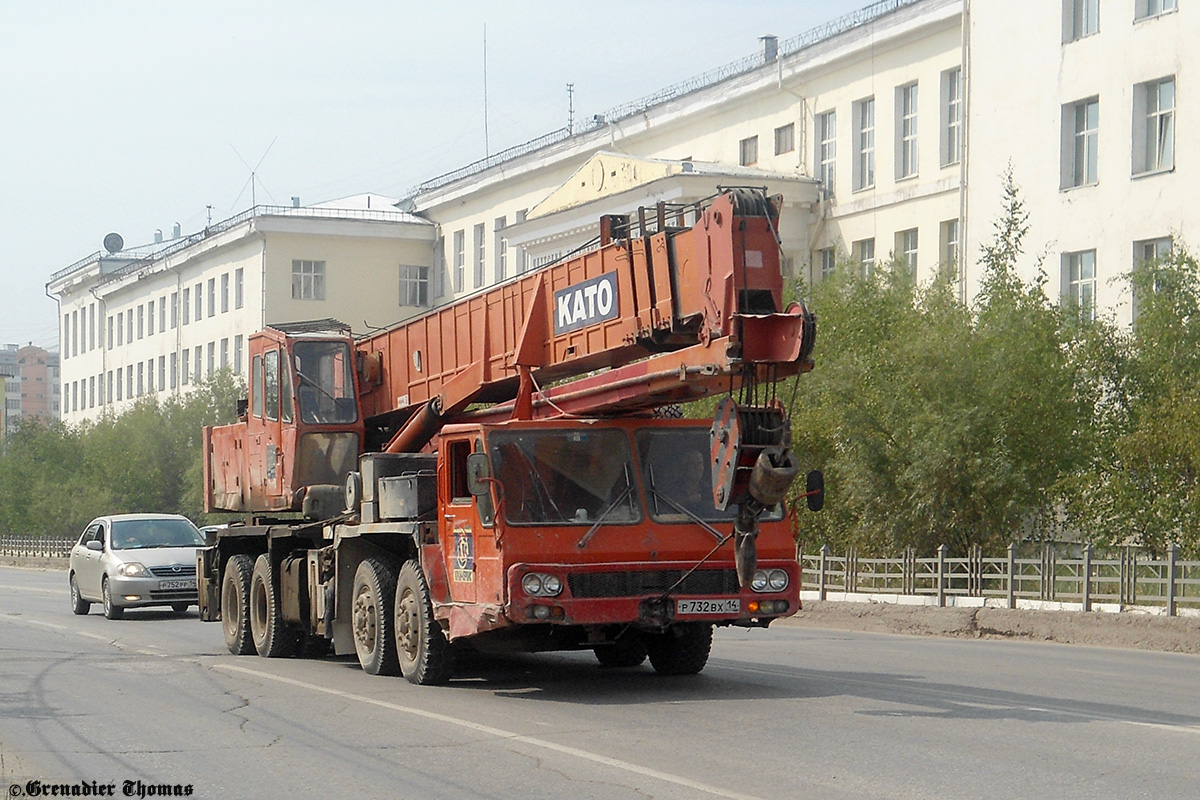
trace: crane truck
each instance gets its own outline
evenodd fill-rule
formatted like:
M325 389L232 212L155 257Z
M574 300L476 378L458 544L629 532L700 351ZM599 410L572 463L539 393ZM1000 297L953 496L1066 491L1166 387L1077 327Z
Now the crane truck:
M354 654L370 674L400 674L417 685L448 681L457 652L592 650L602 666L636 666L648 659L659 674L697 674L708 662L714 626L763 627L800 609L799 576L784 499L800 470L777 382L811 369L816 320L799 302L785 307L777 221L781 199L739 187L690 206L665 206L601 218L599 246L358 339L334 320L267 327L249 338L249 390L236 423L203 429L205 509L245 514L250 520L212 532L196 557L201 620L219 622L233 655ZM717 403L713 420L685 419L667 411L708 396ZM800 495L816 511L823 501L823 478L814 469Z

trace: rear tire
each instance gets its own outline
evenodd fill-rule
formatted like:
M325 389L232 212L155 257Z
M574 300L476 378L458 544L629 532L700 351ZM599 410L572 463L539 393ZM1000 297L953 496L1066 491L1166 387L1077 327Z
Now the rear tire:
M173 612L178 615L184 614L189 608L189 604L184 602L179 602L177 603L172 603L171 608Z
M656 672L663 675L685 675L696 674L702 671L706 664L711 650L713 627L707 623L676 623L668 628L664 633L645 636L649 659Z
M419 564L414 560L408 560L400 569L395 592L395 635L400 671L409 682L420 685L435 685L445 683L450 677L452 663L449 643L433 615L429 591Z
M84 615L89 614L91 603L83 599L79 592L76 575L72 573L69 578L70 588L70 594L72 606L72 610L75 615Z
M254 563L251 557L245 554L237 554L230 557L226 564L221 591L221 613L222 625L226 646L233 655L249 655L256 652L250 624L250 590Z
M107 620L115 620L123 618L124 608L114 604L111 594L109 579L105 576L102 582L102 595L104 614Z
M368 673L374 675L396 675L399 671L399 665L397 661L392 612L396 589L396 575L393 567L379 559L369 558L361 562L356 570L351 601L351 624L356 652L362 668Z
M293 632L287 630L282 620L277 593L274 586L273 572L268 555L262 554L255 561L251 578L250 595L250 626L255 648L260 656L268 658L286 657L294 653L296 646L296 637Z

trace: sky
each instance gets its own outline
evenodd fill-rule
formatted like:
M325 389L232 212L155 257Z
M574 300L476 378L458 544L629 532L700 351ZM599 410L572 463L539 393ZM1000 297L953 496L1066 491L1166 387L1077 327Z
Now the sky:
M186 234L259 204L289 205L295 195L306 205L366 192L401 198L423 181L567 125L569 83L573 83L575 123L759 51L758 37L770 34L785 40L869 4L867 0L698 0L689 3L622 0L468 0L433 2L350 0L207 0L203 3L142 0L0 0L0 343L57 348L57 303L44 292L49 275L100 249L106 233L119 232L128 246L152 243L157 229L169 237L176 222Z

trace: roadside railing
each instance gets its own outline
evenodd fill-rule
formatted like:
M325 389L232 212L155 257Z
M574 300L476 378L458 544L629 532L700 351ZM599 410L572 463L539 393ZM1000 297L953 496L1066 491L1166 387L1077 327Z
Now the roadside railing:
M53 537L32 537L9 535L0 537L0 557L51 558L67 558L76 539L68 539Z
M1093 546L1078 547L1078 553L1064 553L1047 544L1036 557L1017 557L1018 545L1010 544L1005 558L985 557L980 548L972 548L966 557L950 558L947 545L940 546L935 557L918 558L910 547L897 558L861 558L854 550L837 557L827 545L815 554L798 552L802 591L815 591L823 601L831 594L918 596L935 598L939 607L955 603L956 598L977 598L1010 608L1033 603L1076 605L1086 612L1105 604L1119 610L1134 606L1162 606L1168 616L1177 616L1182 607L1200 612L1200 561L1181 561L1177 544L1169 546L1165 558L1153 559L1133 548L1124 548L1099 558Z

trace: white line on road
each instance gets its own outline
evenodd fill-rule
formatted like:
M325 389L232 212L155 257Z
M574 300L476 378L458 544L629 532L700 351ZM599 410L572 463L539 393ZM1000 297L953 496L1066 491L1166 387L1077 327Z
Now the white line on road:
M58 630L67 630L66 626L58 624L38 621L30 619L26 619L25 622L31 625L50 628Z
M454 717L385 701L241 667L213 663L212 668L241 673L258 678L360 702L464 728L476 732L557 752L636 774L649 777L708 794L733 800L760 800L752 796L734 792L679 776L583 750Z

